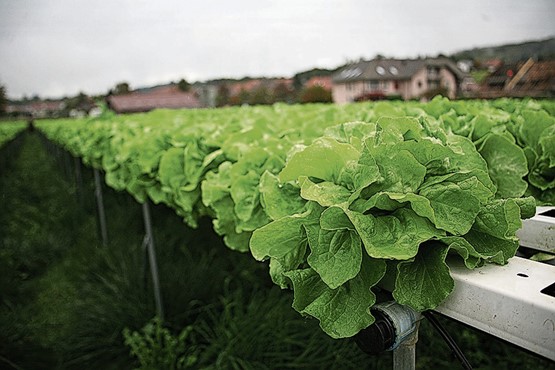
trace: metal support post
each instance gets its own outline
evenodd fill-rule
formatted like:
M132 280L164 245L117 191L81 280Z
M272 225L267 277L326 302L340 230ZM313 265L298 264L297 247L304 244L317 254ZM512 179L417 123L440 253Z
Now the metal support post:
M76 192L77 200L81 206L82 207L84 202L83 201L83 183L81 165L80 159L78 157L74 157L75 176L76 188Z
M94 174L95 184L95 195L97 203L98 215L100 231L103 246L107 246L108 242L107 226L103 199L102 186L99 170L95 168L93 170Z
M66 151L65 150L63 151L64 157L64 171L67 179L71 181L72 173L71 159L71 155Z
M393 370L414 370L416 367L416 344L418 340L418 321L416 324L416 329L396 348L393 352Z
M416 345L418 338L418 329L419 321L422 317L421 314L406 306L391 301L377 304L373 307L372 312L375 318L375 323L359 332L355 338L355 341L361 350L369 354L374 355L382 353L385 351L393 351L393 370L414 370L416 365Z
M143 215L146 235L143 244L146 244L148 257L153 285L154 295L155 297L156 311L161 320L164 320L164 314L159 279L158 268L156 259L154 242L152 230L152 226L150 213L148 201L145 201L142 205Z

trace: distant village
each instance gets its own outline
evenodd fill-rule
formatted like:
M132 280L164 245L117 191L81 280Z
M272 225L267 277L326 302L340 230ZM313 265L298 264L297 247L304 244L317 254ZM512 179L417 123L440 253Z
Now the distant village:
M471 59L456 59L444 57L409 59L394 59L379 56L371 60L364 60L348 63L334 70L315 69L299 73L290 78L264 78L224 79L192 83L182 80L152 87L133 89L125 82L119 83L104 96L91 97L81 93L74 97L55 100L47 100L37 97L14 101L8 101L5 107L5 115L12 117L44 118L51 117L80 117L99 114L103 104L117 113L129 113L144 112L159 108L179 109L188 108L208 108L228 106L285 103L332 103L343 104L352 102L372 100L428 100L439 94L454 99L516 97L555 98L555 59L542 59L532 56L518 61L506 62L499 58L492 58L479 61Z

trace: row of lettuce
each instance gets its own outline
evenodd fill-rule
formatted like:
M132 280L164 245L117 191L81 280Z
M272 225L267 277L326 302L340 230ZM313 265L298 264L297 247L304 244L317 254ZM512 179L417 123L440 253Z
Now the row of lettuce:
M368 103L341 106L323 105L254 107L177 111L163 110L128 116L105 115L96 119L41 121L36 125L45 135L93 167L104 170L107 185L131 193L140 203L148 200L170 206L193 228L200 216L212 217L214 228L231 249L251 253L256 260L269 260L269 272L276 285L294 290L293 307L302 314L318 318L321 328L333 338L350 337L375 321L369 309L376 303L376 287L389 286L396 301L419 310L433 309L449 295L454 285L445 260L448 255L458 255L470 269L488 262L503 264L517 252L518 240L514 233L521 227L521 219L535 215L535 203L553 204L555 191L555 105L551 101L512 100L452 102L438 97L428 104L392 102Z
M24 121L8 121L4 122L0 122L0 148L12 140L20 133L27 128L27 123Z

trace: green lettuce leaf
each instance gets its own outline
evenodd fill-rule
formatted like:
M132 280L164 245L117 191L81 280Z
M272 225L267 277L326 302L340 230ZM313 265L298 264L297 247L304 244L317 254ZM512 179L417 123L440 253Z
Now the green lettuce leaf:
M417 190L424 181L426 173L426 167L421 164L414 156L411 152L402 149L401 145L383 145L369 147L370 152L379 167L380 179L365 188L361 194L364 198L368 198L374 194L381 191L398 192L409 192L416 193Z
M260 201L265 211L270 218L274 220L296 213L300 213L306 202L306 201L302 199L299 193L299 189L289 183L281 184L279 181L278 177L267 171L261 176L259 189L260 193Z
M426 212L425 204L419 208L425 217L429 219L439 228L456 235L461 235L466 233L471 227L477 214L479 213L481 205L479 199L470 192L463 189L458 185L454 183L440 183L423 188L419 194L429 200L429 203L433 213Z
M359 158L360 154L352 145L338 142L334 139L325 137L316 140L302 151L295 153L289 160L279 175L280 181L285 182L296 180L301 176L313 177L321 180L334 181L338 179L341 171L347 162L351 161L355 161Z
M393 296L398 303L409 306L418 311L422 311L436 308L451 293L454 288L454 281L450 275L449 269L445 261L449 247L439 242L433 242L422 246L417 256L411 260L399 262L397 266L397 275Z
M404 208L400 208L389 215L381 216L374 216L370 214L363 214L352 211L347 211L347 215L358 233L362 241L368 255L374 258L393 259L403 260L412 258L417 254L419 246L422 242L435 238L441 237L445 234L434 227L432 223L420 216L410 209Z
M271 222L255 231L250 241L250 249L254 258L260 261L264 260L270 257L279 258L284 257L286 254L299 247L303 239L302 227L303 215L294 215L292 216L287 216Z
M347 202L351 194L349 190L342 186L329 181L325 181L318 183L314 183L305 176L299 176L299 183L301 187L300 196L307 200L315 201L324 207L342 204Z
M361 240L345 213L339 207L333 207L325 210L320 217L320 229L318 235L317 241L310 244L311 252L307 259L308 264L319 274L322 279L331 289L335 289L354 277L359 273L362 260L362 253Z
M294 291L293 308L303 314L312 316L320 321L320 327L333 338L341 338L350 337L372 324L376 319L370 314L370 307L376 302L376 297L371 288L379 282L385 273L386 265L384 261L372 259L365 259L357 276L336 289L331 289L322 281L317 273L311 269L296 270L286 273L293 283Z
M490 176L497 188L496 197L501 198L520 197L525 193L527 186L527 182L522 178L528 174L527 159L522 149L505 137L497 134L489 134L481 144L479 151L486 161L488 165L488 171Z

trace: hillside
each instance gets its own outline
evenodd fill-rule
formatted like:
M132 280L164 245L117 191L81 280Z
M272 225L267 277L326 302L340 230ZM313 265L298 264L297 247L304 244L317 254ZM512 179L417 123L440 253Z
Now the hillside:
M524 60L530 57L533 57L539 60L555 59L555 37L549 39L513 44L509 44L498 46L475 48L458 52L450 56L453 59L457 60L468 59L480 61L497 58L509 62Z

